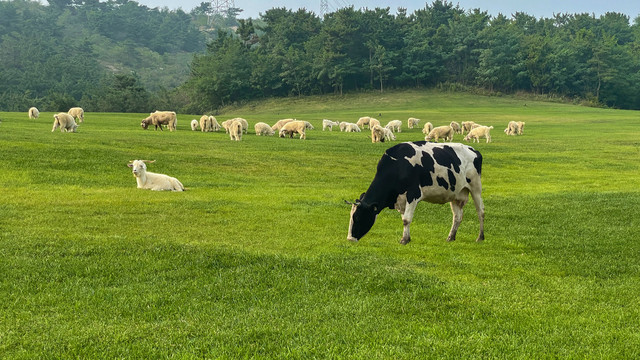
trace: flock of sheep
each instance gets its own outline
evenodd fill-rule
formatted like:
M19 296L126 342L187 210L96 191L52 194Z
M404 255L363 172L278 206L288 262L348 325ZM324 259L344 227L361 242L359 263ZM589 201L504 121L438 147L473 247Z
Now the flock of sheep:
M367 127L371 132L372 143L397 140L395 134L402 132L403 121L399 120L391 120L383 127L378 119L366 116L358 119L357 123L331 121L327 119L322 119L322 130L332 131L334 127L338 127L341 132L360 132ZM453 121L448 125L434 127L431 122L425 123L422 130L426 141L452 141L454 134L467 134L463 139L467 141L479 142L479 138L485 138L487 143L491 142L490 132L494 126L484 126L471 121L459 123ZM184 186L176 178L147 171L146 164L154 161L142 160L132 160L129 164L136 179L138 188L156 190L184 191ZM241 141L243 134L247 134L249 124L246 119L237 117L218 123L216 117L209 115L203 115L199 121L195 119L191 120L190 124L192 131L215 132L224 129L232 141ZM279 120L272 126L260 121L254 125L255 134L259 136L273 136L277 132L279 137L292 137L297 134L300 139L306 139L306 131L315 129L310 122L290 118ZM84 123L84 110L79 107L73 107L66 113L62 112L54 115L54 120L52 132L59 128L61 132L76 132L79 123ZM176 130L177 120L176 112L170 111L156 111L141 121L141 128L146 129L151 125L160 130L165 126L171 131ZM510 121L504 132L508 135L523 135L525 122ZM418 126L420 119L410 117L407 121L408 128L412 129ZM35 119L39 118L39 110L33 106L28 112L29 119Z

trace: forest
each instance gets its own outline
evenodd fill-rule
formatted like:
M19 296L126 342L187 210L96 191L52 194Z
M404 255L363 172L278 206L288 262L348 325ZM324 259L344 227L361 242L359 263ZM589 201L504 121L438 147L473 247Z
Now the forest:
M492 94L528 93L599 106L640 110L640 15L631 21L629 15L612 12L599 16L591 14L557 14L550 18L537 18L524 13L490 15L481 9L466 10L450 2L437 0L412 13L405 10L343 8L322 17L304 9L271 8L256 19L236 19L242 12L237 8L212 29L201 24L206 3L188 13L181 10L151 9L132 1L54 0L47 6L31 1L0 2L0 110L21 111L35 104L50 110L66 109L71 102L91 111L145 112L159 107L194 113L210 112L226 105L264 98L396 89L437 87L449 90L478 90Z

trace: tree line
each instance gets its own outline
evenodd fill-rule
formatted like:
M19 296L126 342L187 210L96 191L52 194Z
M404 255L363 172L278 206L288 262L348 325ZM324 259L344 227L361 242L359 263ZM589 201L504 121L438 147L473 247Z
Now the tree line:
M0 111L23 111L34 105L45 111L56 111L79 105L90 111L143 112L165 109L194 113L214 111L221 106L260 98L279 97L438 86L449 89L476 89L496 93L524 92L575 99L592 104L629 109L640 109L640 16L631 23L628 15L609 12L599 17L588 14L557 14L550 18L536 18L524 13L492 16L479 9L466 10L446 1L438 0L410 14L403 8L392 13L389 8L361 9L343 8L322 17L306 10L269 9L257 19L236 19L242 10L235 8L222 15L210 16L207 2L189 12L147 7L130 0L50 0L47 6L31 0L0 1Z
M593 104L630 109L640 109L640 16L631 25L628 15L610 12L598 17L588 14L558 14L551 18L538 18L519 12L508 17L501 14L494 17L479 9L465 10L446 1L438 0L410 14L401 8L394 14L387 8L365 9L343 8L321 18L305 10L271 9L262 14L258 25L252 19L240 20L236 32L223 34L208 44L205 53L195 55L191 65L191 75L183 87L189 91L194 109L204 111L232 102L264 97L336 93L365 89L385 90L391 88L431 87L436 86L458 89L471 88L503 93L526 92L581 100Z

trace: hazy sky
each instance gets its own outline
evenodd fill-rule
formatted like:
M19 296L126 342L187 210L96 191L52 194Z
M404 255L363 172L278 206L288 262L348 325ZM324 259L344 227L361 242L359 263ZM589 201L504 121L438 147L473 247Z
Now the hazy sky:
M536 17L552 17L554 13L594 13L598 16L610 11L624 13L630 17L631 23L640 13L640 0L539 0L527 1L505 0L462 0L450 2L466 10L478 8L489 12L492 16L501 13L508 15L520 11ZM244 10L238 17L243 18L256 18L267 10L276 7L283 7L295 10L303 8L316 14L320 13L320 0L274 0L270 1L248 0L227 0L235 2L235 6ZM433 1L409 0L327 0L330 12L342 7L352 5L357 9L363 8L390 7L393 12L399 7L407 8L409 14L415 10L424 8L427 3L431 4ZM171 10L181 8L187 12L202 3L204 0L135 0L139 3L151 7L167 7Z

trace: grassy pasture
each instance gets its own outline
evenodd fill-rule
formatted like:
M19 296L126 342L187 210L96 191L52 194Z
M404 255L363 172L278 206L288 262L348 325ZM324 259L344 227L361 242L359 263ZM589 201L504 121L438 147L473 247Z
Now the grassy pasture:
M178 132L141 130L142 114L87 113L78 133L51 133L52 113L42 113L39 120L29 120L25 112L0 114L0 358L49 358L407 358L637 358L640 354L640 113L599 109L510 98L495 98L425 91L268 101L226 110L217 121L239 116L249 119L250 129L241 142L233 142L223 133L191 132L189 121L200 116L178 114ZM420 129L406 129L409 115L439 125L468 120L494 126L492 142L473 145L484 155L483 177L487 240L475 244L478 227L474 206L469 203L455 243L444 242L452 220L449 205L419 204L412 226L412 242L405 247L398 244L403 229L397 211L383 210L371 232L356 244L346 241L349 207L342 200L355 198L368 187L382 152L392 144L372 144L366 133L322 132L321 118L355 122L361 115L372 115L384 123L397 118L405 123L397 141L423 140ZM178 177L189 190L183 193L140 191L126 163L134 159L154 159L148 170ZM317 127L304 140L254 136L252 126L260 120L271 124L286 116L309 121ZM512 138L502 132L509 120L526 121L525 135Z

